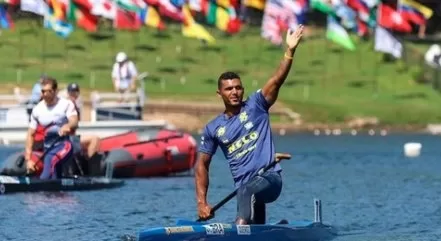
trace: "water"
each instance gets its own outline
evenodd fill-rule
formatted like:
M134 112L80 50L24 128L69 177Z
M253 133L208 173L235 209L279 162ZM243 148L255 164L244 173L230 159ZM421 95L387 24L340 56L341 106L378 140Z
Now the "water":
M313 219L313 198L321 198L323 208L323 221L337 227L343 235L335 240L349 240L353 241L370 240L439 240L441 236L441 172L441 137L421 135L357 136L327 136L295 135L276 138L276 149L280 152L290 152L293 156L292 160L284 161L283 166L284 190L278 201L268 206L268 217L271 222L284 218L289 219ZM177 218L196 219L194 181L192 177L176 177L178 178L133 179L127 181L127 185L119 189L87 192L76 192L60 194L19 194L0 197L0 240L43 240L58 241L71 240L80 241L119 240L123 234L135 234L146 227L169 225ZM226 164L219 150L212 163L209 197L209 201L213 204L220 200L232 190L232 181ZM417 141L422 143L423 147L421 157L411 159L403 157L403 143ZM215 220L220 221L234 221L236 203L234 199L219 210ZM0 149L1 156L6 155L7 150Z

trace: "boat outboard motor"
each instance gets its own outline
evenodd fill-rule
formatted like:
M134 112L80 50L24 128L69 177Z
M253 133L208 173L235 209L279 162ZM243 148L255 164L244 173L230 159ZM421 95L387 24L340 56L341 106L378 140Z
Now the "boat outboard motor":
M18 152L13 154L7 157L7 158L0 167L0 175L21 176L26 175L26 161L22 152Z

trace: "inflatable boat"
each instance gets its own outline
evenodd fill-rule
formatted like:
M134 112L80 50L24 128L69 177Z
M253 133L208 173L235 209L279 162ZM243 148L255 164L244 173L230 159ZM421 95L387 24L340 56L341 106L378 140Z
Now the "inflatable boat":
M174 130L154 128L156 129L150 129L131 131L113 136L102 138L100 142L100 152L91 159L87 159L81 155L77 155L75 159L69 165L67 172L71 175L92 176L104 176L118 178L147 177L152 177L167 176L189 171L193 168L196 160L197 146L195 139L189 134ZM0 167L0 175L19 176L26 175L26 164L23 151L9 155ZM33 151L32 160L40 164L42 163L37 161L41 158L42 153ZM38 172L33 175L39 175Z

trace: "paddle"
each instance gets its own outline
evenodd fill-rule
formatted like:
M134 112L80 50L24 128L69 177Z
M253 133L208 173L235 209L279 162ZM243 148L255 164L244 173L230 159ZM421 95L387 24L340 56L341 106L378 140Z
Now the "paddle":
M291 156L290 154L282 153L276 153L275 159L271 164L260 170L259 171L254 177L260 175L261 175L267 171L272 168L277 164L281 162L282 160L286 160L291 158ZM211 218L205 219L207 220L203 220L200 218L195 221L198 222L209 220L213 217L214 217L214 213L220 208L233 198L237 194L237 190L235 190L214 206L211 210Z

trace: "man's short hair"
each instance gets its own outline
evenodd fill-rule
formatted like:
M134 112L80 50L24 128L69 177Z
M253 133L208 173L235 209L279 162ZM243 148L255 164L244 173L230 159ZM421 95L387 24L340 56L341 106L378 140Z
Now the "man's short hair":
M45 85L50 84L53 90L57 90L58 86L57 80L55 78L47 76L45 76L42 80L42 85Z
M222 83L223 80L234 79L239 79L240 81L240 76L236 73L234 72L228 71L223 73L219 76L218 81L218 89L221 89Z

